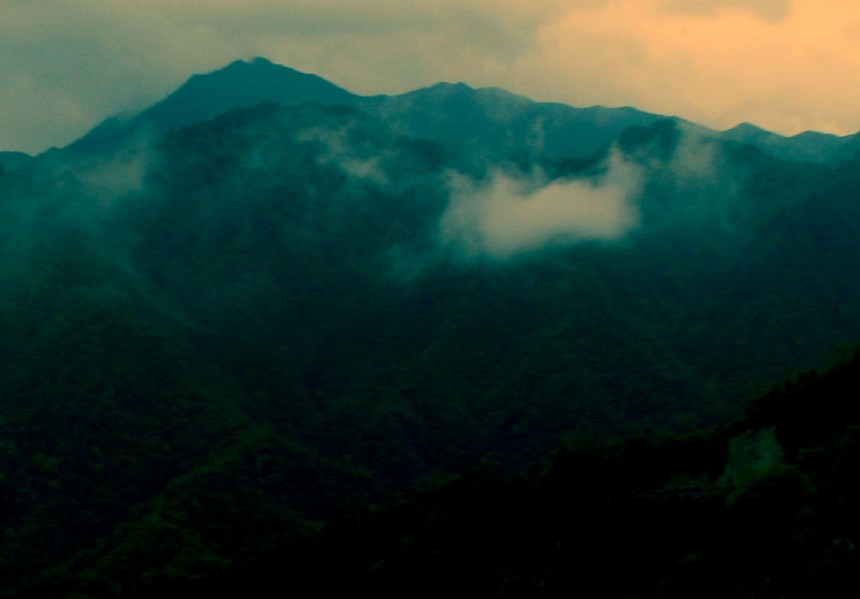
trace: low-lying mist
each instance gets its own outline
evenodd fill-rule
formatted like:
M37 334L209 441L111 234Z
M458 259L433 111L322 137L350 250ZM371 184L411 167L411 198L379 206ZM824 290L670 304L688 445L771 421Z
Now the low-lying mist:
M497 169L485 182L476 182L461 175L452 176L450 180L450 205L441 218L439 231L442 243L459 249L466 258L487 257L504 259L519 253L537 250L551 245L590 240L618 240L638 225L639 216L636 199L642 187L643 175L641 168L625 159L620 152L613 150L606 159L604 173L586 178L549 180L546 174L539 170L529 175L512 175Z

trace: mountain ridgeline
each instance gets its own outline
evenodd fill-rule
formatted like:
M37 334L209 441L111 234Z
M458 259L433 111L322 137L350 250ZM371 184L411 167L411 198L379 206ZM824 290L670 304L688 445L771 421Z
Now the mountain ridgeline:
M259 59L193 77L176 92L136 116L109 119L74 144L36 156L0 153L0 519L0 588L19 593L112 595L220 571L317 531L327 520L489 458L509 472L520 472L570 437L681 435L717 426L739 415L747 399L800 368L827 364L838 347L854 345L860 331L860 172L854 139L811 134L788 139L743 128L723 133L632 109L586 108L539 103L500 90L443 84L397 96L358 96L318 78Z

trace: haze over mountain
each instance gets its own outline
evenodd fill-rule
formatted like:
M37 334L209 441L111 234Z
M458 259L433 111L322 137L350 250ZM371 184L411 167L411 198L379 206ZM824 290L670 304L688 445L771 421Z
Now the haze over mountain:
M249 107L265 102L289 105L308 101L333 105L350 105L372 113L389 122L397 121L400 131L407 135L434 140L453 151L486 153L486 159L498 159L525 147L553 157L588 156L603 148L623 130L629 127L648 124L665 117L628 108L574 108L563 104L541 103L494 88L473 89L463 84L444 83L396 96L358 96L322 79L257 57L250 62L236 61L213 73L194 76L168 97L137 115L111 117L69 146L66 151L84 151L98 148L129 135L156 135L178 127L213 118L234 108ZM812 132L786 137L744 124L722 133L699 127L701 133L753 145L782 159L816 162L833 162L848 158L860 147L860 138L856 135L842 137Z
M848 153L853 139L813 135L783 138L747 127L723 133L632 109L579 108L539 103L500 90L445 83L399 96L357 96L315 77L258 59L192 78L173 94L137 115L105 121L76 143L34 157L3 155L0 177L0 370L1 576L14 591L108 594L104 580L135 589L155 581L198 576L270 550L346 511L389 497L405 487L491 458L512 472L527 467L572 434L590 437L681 434L718 424L739 414L746 398L798 368L825 364L840 345L853 345L860 330L860 221L858 159Z
M196 75L162 101L132 117L112 117L64 150L77 152L98 149L105 144L125 139L129 135L145 136L162 133L178 127L213 118L234 108L249 107L265 102L289 105L310 102L331 105L350 105L377 115L389 122L396 121L403 134L434 140L456 151L509 152L522 146L541 146L540 150L558 155L588 155L600 149L624 128L648 123L661 118L629 109L604 109L599 107L578 110L562 105L542 104L496 89L474 90L462 84L442 84L398 96L357 96L319 78L258 58L249 62L237 61L218 71L205 75Z

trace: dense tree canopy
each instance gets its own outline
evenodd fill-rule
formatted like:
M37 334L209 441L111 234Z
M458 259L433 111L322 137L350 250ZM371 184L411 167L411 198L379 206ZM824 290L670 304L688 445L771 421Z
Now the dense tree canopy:
M571 588L570 559L598 577L610 553L623 529L630 543L619 558L634 564L664 517L686 518L719 536L714 545L692 539L679 523L648 562L638 562L621 592L675 597L726 560L729 537L757 518L773 531L755 541L805 565L807 547L829 547L806 583L851 562L855 535L847 478L853 458L855 416L844 393L827 388L828 408L814 408L805 396L855 366L785 388L760 402L749 437L734 443L754 454L779 445L773 461L742 468L722 482L730 442L703 433L740 415L746 399L797 369L825 364L838 346L854 344L860 325L860 246L856 160L837 165L788 162L734 141L704 136L684 123L626 115L628 128L589 134L589 152L566 156L529 143L498 144L487 128L464 149L417 137L421 114L367 103L359 106L261 104L167 131L111 129L111 136L8 166L0 174L0 586L21 593L114 595L205 575L310 542L337 553L362 535L406 547L395 561L353 564L374 588L433 563L441 586L453 582L465 552L488 551L472 572L476 595L500 589ZM342 533L315 536L332 519L392 497L399 491L475 467L482 458L496 463L409 499L404 506L375 512ZM558 453L547 468L517 479L570 436L598 444ZM537 202L559 218L526 221L518 203ZM847 528L833 531L818 500L840 506ZM446 102L470 103L469 88L433 90ZM769 565L736 583L764 590ZM580 197L589 228L574 222L566 205ZM459 543L469 529L496 549ZM601 443L612 436L642 438L639 445ZM504 227L531 226L527 243ZM566 518L560 538L550 537L557 518ZM677 574L677 587L656 587ZM740 552L729 565L743 569Z

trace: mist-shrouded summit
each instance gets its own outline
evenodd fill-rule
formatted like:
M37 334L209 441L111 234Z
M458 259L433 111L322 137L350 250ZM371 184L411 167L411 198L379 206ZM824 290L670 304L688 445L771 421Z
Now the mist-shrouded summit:
M224 68L205 75L195 75L168 97L136 115L111 117L65 149L74 152L95 150L131 135L153 135L212 118L236 108L248 107L267 102L284 105L312 102L329 105L348 105L377 114L385 120L396 120L403 133L433 140L459 152L495 152L487 158L497 158L526 143L554 155L588 155L601 148L624 128L652 122L660 117L628 109L612 109L594 108L581 110L562 105L543 104L497 89L473 89L463 84L442 84L396 96L358 96L318 77L274 64L261 57L249 62L236 61Z
M274 64L263 58L256 58L248 62L238 60L221 69L205 75L194 75L169 96L133 117L116 116L102 123L69 147L75 150L97 146L133 131L149 135L162 133L183 126L210 119L236 108L249 107L266 102L288 105L304 102L315 102L331 104L347 104L352 102L352 94L316 76L302 73L286 67Z
M133 116L119 115L107 119L63 150L69 152L114 151L113 143L123 143L131 134L137 138L160 134L179 127L210 119L236 108L249 107L266 102L285 105L313 102L329 105L349 105L374 114L387 121L397 121L399 129L410 136L430 139L456 152L482 154L489 160L496 160L524 147L554 157L587 156L602 149L624 129L653 123L665 117L640 111L630 107L610 108L599 106L576 108L564 104L536 102L498 88L472 88L464 84L443 83L398 95L356 95L319 77L275 64L264 58L256 58L250 61L235 61L223 68L207 74L195 75L161 101ZM786 137L745 124L722 133L698 126L702 134L752 145L779 158L813 162L831 162L849 158L860 145L856 136L841 137L810 132L792 137ZM19 161L0 159L9 164Z
M138 116L143 121L156 123L163 131L193 123L211 119L234 108L249 107L265 102L288 105L306 102L315 102L327 104L349 104L353 97L349 92L317 76L302 73L290 68L274 64L266 59L257 57L249 62L236 61L225 67L208 75L195 75L176 91Z

